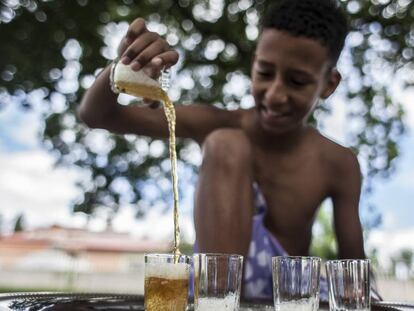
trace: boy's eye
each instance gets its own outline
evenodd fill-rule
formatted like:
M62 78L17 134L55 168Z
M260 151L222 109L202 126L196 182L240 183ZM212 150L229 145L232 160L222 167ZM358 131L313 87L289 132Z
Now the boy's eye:
M306 84L306 82L296 79L292 79L291 81L293 84L301 86Z
M256 72L259 76L264 77L271 77L273 76L273 72L269 71L261 70L256 70Z
M300 86L304 86L310 83L309 81L305 79L297 78L292 77L290 80L293 85Z

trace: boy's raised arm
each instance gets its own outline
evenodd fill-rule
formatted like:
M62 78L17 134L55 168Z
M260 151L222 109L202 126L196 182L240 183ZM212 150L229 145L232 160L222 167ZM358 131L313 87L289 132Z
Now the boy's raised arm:
M122 106L117 103L117 95L110 89L110 66L108 66L100 74L85 94L78 109L79 117L91 128L103 128L118 133L131 133L153 137L168 137L168 129L166 119L162 109L153 109L145 105L138 105ZM143 19L138 18L130 26L118 49L120 61L131 66L133 70L139 70L143 68L155 78L163 68L169 68L178 61L178 53L170 48L167 42L156 33L150 32L146 27ZM227 111L204 105L189 105L187 106L177 106L176 112L177 116L176 129L176 136L181 137L192 138L201 143L207 134L219 127L239 127L239 113Z
M104 128L115 132L124 133L142 131L155 136L164 136L168 135L167 130L153 124L151 125L155 128L148 128L140 122L137 129L130 126L131 117L129 117L129 113L138 113L138 110L120 106L117 102L117 95L110 89L110 72L111 66L107 66L87 91L84 96L78 111L80 117L89 127ZM167 42L157 34L149 31L145 26L145 22L141 17L132 22L128 29L126 36L123 38L118 48L118 55L121 62L132 67L133 70L139 70L145 67L148 68L154 77L164 68L170 67L176 63L178 59L178 53L170 48ZM151 121L160 122L162 114L159 112L154 112L151 117Z

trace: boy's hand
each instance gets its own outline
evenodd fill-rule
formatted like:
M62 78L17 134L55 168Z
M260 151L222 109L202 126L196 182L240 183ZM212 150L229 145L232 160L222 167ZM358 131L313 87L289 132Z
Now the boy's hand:
M138 18L133 21L129 27L126 35L122 40L118 50L121 62L127 65L130 64L133 70L138 70L148 65L155 71L159 71L163 69L168 68L177 63L178 59L178 53L170 47L166 40L156 33L148 30L145 25L145 21L141 18Z
M133 70L137 71L143 69L147 75L156 80L160 75L161 70L166 69L177 63L179 55L176 51L171 48L165 39L155 32L150 32L146 27L144 19L138 18L133 21L129 27L126 35L122 40L118 48L118 54L122 63L126 65L130 65ZM152 108L158 108L159 102L143 99Z

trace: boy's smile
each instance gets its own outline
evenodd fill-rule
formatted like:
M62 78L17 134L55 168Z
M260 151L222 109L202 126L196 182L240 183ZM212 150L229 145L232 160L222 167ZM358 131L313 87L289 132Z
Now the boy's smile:
M334 91L340 79L339 73L331 67L328 49L315 40L303 37L294 37L286 32L273 29L264 29L259 40L252 69L252 91L257 108L259 121L264 129L273 133L278 134L297 129L303 126L319 98L326 98Z

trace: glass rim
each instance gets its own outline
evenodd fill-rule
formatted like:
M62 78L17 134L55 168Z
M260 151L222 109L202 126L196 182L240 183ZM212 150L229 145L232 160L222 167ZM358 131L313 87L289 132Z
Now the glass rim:
M149 78L159 83L162 90L166 91L169 89L170 85L170 68L168 68L164 65L160 73L160 76L156 79L149 77L146 73L145 75ZM122 91L116 87L115 80L115 72L116 68L121 61L121 57L118 56L111 61L110 62L110 73L109 77L110 87L112 91L116 94L118 94L122 93ZM143 70L142 69L142 68L138 70L139 71ZM131 65L125 65L129 67Z
M325 264L329 265L333 264L337 264L354 263L371 263L371 260L367 258L365 259L357 259L353 258L355 259L341 259L327 260Z
M315 256L292 256L286 255L288 256L274 256L272 257L272 261L275 261L280 259L297 260L310 260L317 261L321 262L323 260L319 257Z
M212 258L232 258L243 259L243 255L237 254L216 253L194 253L193 256L194 257L204 256Z
M182 257L191 258L191 255L182 254L166 253L144 253L144 257L164 258L174 258L175 256Z
M114 78L115 68L118 63L121 60L119 59L121 58L117 57L111 61L110 70L110 74L109 78L111 90L116 94L118 94L121 92L115 87Z

